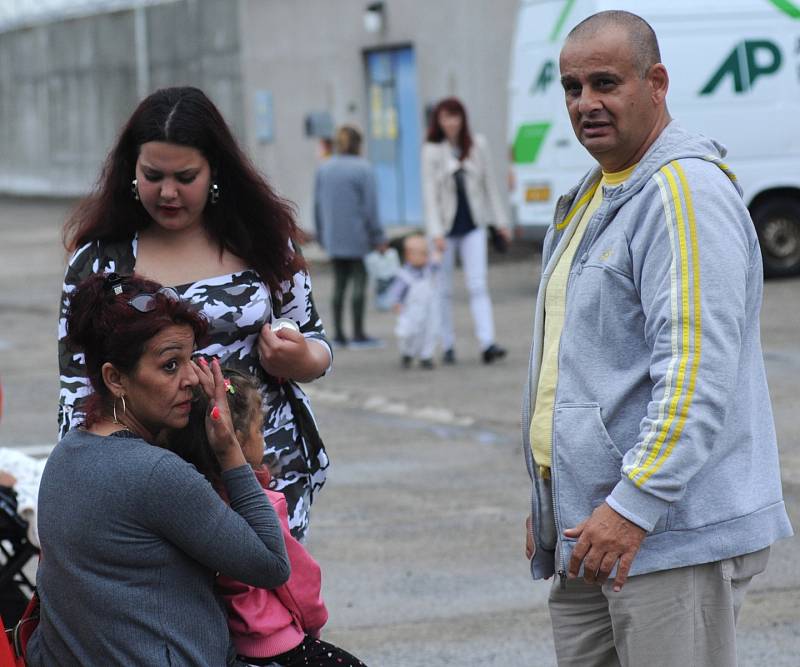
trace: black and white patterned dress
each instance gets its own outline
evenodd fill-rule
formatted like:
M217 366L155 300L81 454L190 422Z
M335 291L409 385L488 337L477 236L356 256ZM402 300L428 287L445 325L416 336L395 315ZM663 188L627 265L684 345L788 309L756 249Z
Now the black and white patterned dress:
M254 270L247 270L176 286L182 297L196 306L211 322L204 348L197 349L199 354L217 356L222 364L256 376L260 382L265 401L265 461L273 475L272 488L286 495L291 533L298 539L304 538L308 524L308 515L313 496L324 484L329 461L318 434L308 398L296 382L280 382L266 373L259 363L257 344L260 329L276 315L294 320L306 338L318 340L330 350L321 321L314 306L309 274L299 271L292 279L281 284L281 292L275 300ZM75 251L67 267L62 295L58 333L61 382L59 401L59 437L83 421L81 402L90 392L82 353L74 353L66 346L66 310L70 294L81 281L93 273L116 272L123 275L133 273L138 242L136 238L129 241L113 242L92 242Z

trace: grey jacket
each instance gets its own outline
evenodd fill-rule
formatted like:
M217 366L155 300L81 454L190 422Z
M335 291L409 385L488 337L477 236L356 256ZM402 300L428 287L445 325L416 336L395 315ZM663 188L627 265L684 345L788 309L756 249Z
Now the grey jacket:
M226 615L213 590L216 571L251 585L269 589L285 583L290 572L279 520L249 467L243 466L224 473L223 480L231 502L229 508L196 469L173 453L134 438L100 437L74 428L57 444L45 467L39 494L39 527L43 556L36 576L41 602L41 622L30 639L27 664L34 666L172 665L221 667L226 664L229 642Z
M362 258L386 240L379 220L376 187L374 173L368 161L358 156L350 155L335 155L322 164L316 172L314 192L314 217L318 240L330 257L355 259Z
M561 533L585 520L602 501L648 532L630 572L637 574L720 560L759 550L792 533L782 497L777 445L760 342L759 321L762 293L762 263L756 233L733 175L721 160L725 149L709 139L689 133L673 122L664 130L623 185L606 189L604 200L592 218L575 255L568 280L565 320L560 342L553 426L552 481L558 544L555 555L538 548L531 565L535 579L565 570L575 542ZM541 362L544 293L553 268L568 242L601 175L598 167L558 203L555 220L545 240L528 384L523 404L523 445L534 487L532 512L537 527L542 485L532 459L528 434Z

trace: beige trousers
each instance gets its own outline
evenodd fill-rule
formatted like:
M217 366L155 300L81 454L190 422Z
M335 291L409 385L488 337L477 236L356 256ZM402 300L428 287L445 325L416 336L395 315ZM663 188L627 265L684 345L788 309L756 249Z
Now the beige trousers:
M630 577L620 592L614 593L612 580L601 586L587 584L581 579L567 581L564 590L555 576L548 600L559 667L736 667L737 659L735 626L747 587L752 577L764 571L770 554L768 549L716 562Z

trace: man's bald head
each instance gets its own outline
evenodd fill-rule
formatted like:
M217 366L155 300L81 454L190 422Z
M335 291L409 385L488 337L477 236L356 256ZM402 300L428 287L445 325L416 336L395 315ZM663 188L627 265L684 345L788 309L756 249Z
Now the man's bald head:
M631 49L632 59L637 69L643 78L653 65L661 62L660 51L655 33L650 25L644 19L630 12L619 10L610 10L597 13L585 19L574 27L567 36L567 41L591 38L604 31L616 28L621 29L627 34Z

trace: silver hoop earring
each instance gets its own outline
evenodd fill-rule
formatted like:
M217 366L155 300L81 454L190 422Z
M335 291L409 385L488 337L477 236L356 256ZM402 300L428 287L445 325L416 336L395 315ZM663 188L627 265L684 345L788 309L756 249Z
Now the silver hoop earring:
M211 205L215 205L218 201L220 196L220 189L217 183L215 182L210 185L209 191L210 201Z
M116 401L117 397L115 397L112 405L113 419L113 423L118 424L123 424L117 419L116 406ZM127 411L126 406L124 395L122 395L119 397L122 401L123 407L123 415L125 415Z
M134 199L137 201L140 199L138 191L138 181L135 177L131 183L131 191Z

